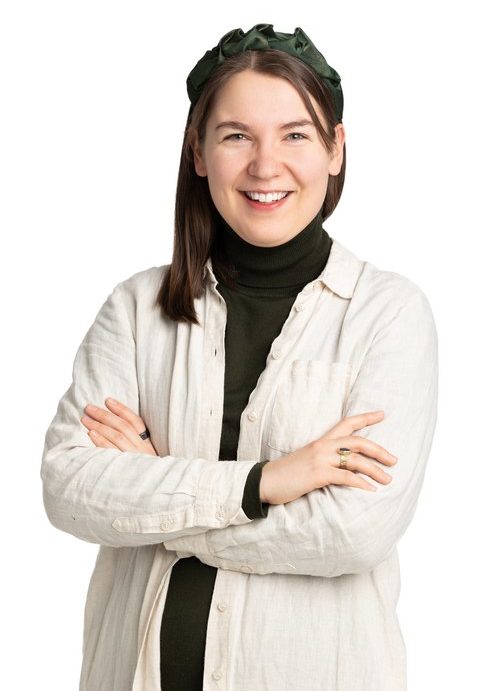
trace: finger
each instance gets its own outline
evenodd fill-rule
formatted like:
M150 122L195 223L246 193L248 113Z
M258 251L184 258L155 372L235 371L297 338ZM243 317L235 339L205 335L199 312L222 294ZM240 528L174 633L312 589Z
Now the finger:
M111 398L107 398L105 402L108 408L123 419L127 421L133 428L135 432L139 435L145 431L146 427L144 420L135 412L121 402Z
M388 485L392 480L392 476L385 472L375 461L365 457L361 454L355 453L351 453L347 459L347 468L344 470L359 472L372 478L377 481ZM339 465L337 467L341 469ZM338 465L340 461L338 460Z
M368 412L345 417L336 425L336 429L339 429L342 434L350 435L355 431L357 431L367 426L375 424L383 420L384 416L384 411L381 410L377 411L372 411Z
M376 491L377 487L369 482L368 482L352 471L336 468L331 468L331 474L333 479L330 484L350 486L365 489L372 491Z
M139 436L139 444L128 439L126 435L118 430L105 425L97 420L88 418L85 415L82 419L83 424L88 427L89 430L93 430L110 442L117 448L122 451L134 451L135 447L138 448L143 442Z
M110 428L117 431L122 434L134 445L139 445L141 441L141 438L132 425L126 420L115 413L96 406L91 405L85 407L86 415L96 421L102 424L107 428ZM96 427L95 427L99 432L105 434L105 432ZM82 422L86 423L82 417Z
M89 430L87 434L95 445L95 446L99 447L108 448L118 448L115 446L97 432L94 430Z
M361 453L378 461L388 465L395 465L398 459L386 449L372 440L363 437L359 435L353 435L337 439L338 447L343 446L354 452Z
M139 452L154 456L158 455L151 442L150 439L144 440L139 439L138 445L131 444L125 436L118 437L115 435L120 434L109 428L105 428L105 434L109 437L113 439L115 443L110 442L107 438L103 436L104 430L104 426L91 419L88 425L93 428L88 431L89 436L96 445L108 448L116 448L122 451ZM97 426L98 430L92 429Z
M126 421L134 430L138 437L133 437L132 433L130 438L134 438L135 442L139 448L144 448L145 452L157 455L149 436L143 440L140 435L148 429L143 419L136 413L127 406L112 398L107 398L105 401L107 407L114 411L115 414Z

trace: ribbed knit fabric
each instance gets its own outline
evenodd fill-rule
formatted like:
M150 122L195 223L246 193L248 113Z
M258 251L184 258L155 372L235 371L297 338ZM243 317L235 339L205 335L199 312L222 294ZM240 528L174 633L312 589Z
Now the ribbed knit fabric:
M225 364L224 405L219 460L236 460L241 415L264 367L272 343L279 334L298 293L321 272L327 261L332 243L330 236L322 227L321 213L318 213L301 232L287 242L275 247L259 247L245 241L221 217L217 229L214 247L225 253L238 271L237 286L233 290L218 282L217 289L225 299L227 311L225 342ZM161 691L202 691L207 623L217 569L201 562L197 557L182 558L173 566L164 610L160 635ZM269 505L260 501L259 488L264 460L257 463L250 472L244 490L242 506L249 518L266 518ZM219 282L220 277L214 267Z

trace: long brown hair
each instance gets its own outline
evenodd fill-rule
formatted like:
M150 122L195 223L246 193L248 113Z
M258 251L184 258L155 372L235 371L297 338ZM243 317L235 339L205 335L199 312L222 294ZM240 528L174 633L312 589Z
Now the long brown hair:
M220 280L230 287L234 286L235 272L220 252L213 252L213 243L219 215L210 194L207 178L197 175L194 165L193 144L196 140L203 144L208 119L219 91L232 76L246 69L282 78L290 82L300 95L329 153L333 152L335 142L335 127L338 123L331 94L313 69L297 58L279 50L266 49L262 50L249 50L228 58L212 72L195 106L190 108L184 133L176 191L173 258L163 277L155 302L161 309L162 315L173 320L199 324L194 305L194 299L201 297L204 291L204 264L212 253L212 261ZM327 192L321 209L322 221L328 218L338 204L344 184L346 161L346 149L344 148L341 170L337 175L329 177ZM316 98L328 126L325 130L313 107L309 94Z

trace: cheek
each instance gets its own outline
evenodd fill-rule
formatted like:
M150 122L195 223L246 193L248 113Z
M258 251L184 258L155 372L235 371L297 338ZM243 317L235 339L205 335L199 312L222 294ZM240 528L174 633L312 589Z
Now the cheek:
M324 154L322 149L321 152L317 152L316 155L310 156L303 162L304 164L302 167L305 173L310 181L314 180L316 181L321 180L327 177L329 168L329 159Z
M219 188L220 190L233 184L238 174L239 168L237 165L237 161L231 157L220 156L212 158L209 162L208 169L209 185L215 189Z
M329 162L321 159L308 159L305 165L301 165L299 174L301 183L304 188L319 196L324 196L326 192L328 184L329 166Z

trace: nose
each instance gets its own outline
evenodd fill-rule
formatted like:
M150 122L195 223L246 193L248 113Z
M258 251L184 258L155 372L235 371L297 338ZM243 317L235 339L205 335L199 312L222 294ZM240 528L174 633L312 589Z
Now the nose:
M271 144L260 143L253 150L253 154L248 166L248 172L250 176L262 179L268 179L280 175L283 170L283 165L279 158L277 153Z

